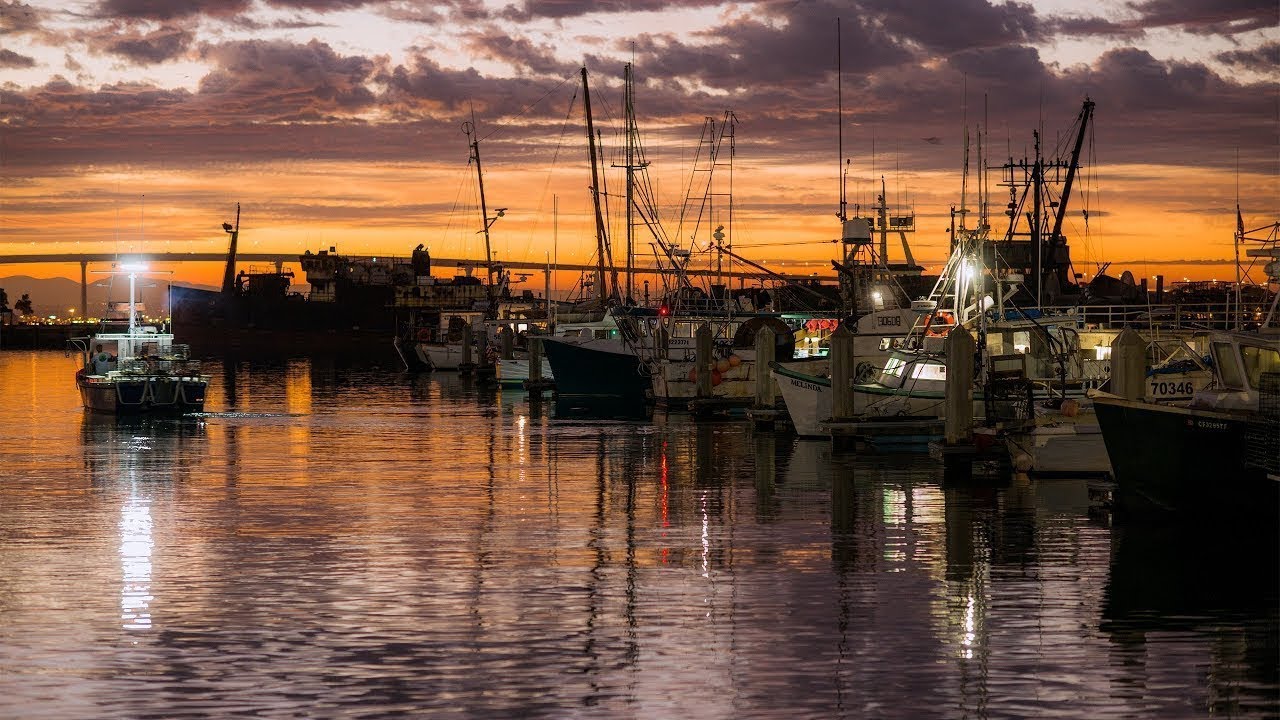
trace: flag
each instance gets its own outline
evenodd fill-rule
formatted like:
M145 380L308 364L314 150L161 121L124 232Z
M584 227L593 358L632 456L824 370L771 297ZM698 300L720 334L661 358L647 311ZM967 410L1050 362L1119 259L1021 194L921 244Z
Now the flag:
M1245 233L1244 225L1239 205L1237 205L1237 231L1238 235L1242 237Z

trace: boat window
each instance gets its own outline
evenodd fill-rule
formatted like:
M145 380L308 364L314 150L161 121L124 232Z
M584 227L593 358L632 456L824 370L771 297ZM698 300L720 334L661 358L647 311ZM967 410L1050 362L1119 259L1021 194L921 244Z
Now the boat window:
M1218 375L1225 387L1239 389L1244 387L1244 380L1238 363L1230 343L1216 342L1211 345L1215 364L1218 370Z
M905 364L902 358L896 357L890 357L886 363L881 375L888 377L897 377L901 376Z
M1241 345L1241 357L1244 367L1244 373L1251 387L1258 389L1261 373L1280 372L1280 350L1253 346Z
M912 372L912 378L919 380L928 380L945 381L946 377L946 369L944 364L933 362L921 362L916 365Z

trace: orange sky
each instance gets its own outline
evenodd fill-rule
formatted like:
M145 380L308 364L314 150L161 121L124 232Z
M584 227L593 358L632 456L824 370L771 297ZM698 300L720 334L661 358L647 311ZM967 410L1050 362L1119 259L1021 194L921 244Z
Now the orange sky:
M837 233L837 85L844 101L843 148L849 163L848 199L868 205L883 174L891 205L915 210L919 231L910 239L917 260L935 269L945 255L949 207L959 204L965 128L971 135L970 167L977 168L976 128L985 125L988 165L1028 155L1037 125L1047 154L1064 147L1083 98L1098 103L1066 229L1077 271L1091 276L1107 260L1112 274L1201 279L1234 277L1232 240L1237 201L1248 229L1280 218L1280 128L1275 105L1277 37L1274 8L1221 8L1210 17L1193 2L1130 4L1107 0L1088 11L1054 0L1017 4L923 2L929 13L878 1L791 3L651 2L627 4L438 3L416 15L391 2L296 0L155 6L118 0L6 3L0 15L6 50L0 53L0 256L41 253L225 251L222 224L243 204L241 250L299 253L334 246L346 254L405 254L422 242L438 257L483 257L473 170L461 124L474 116L479 132L489 206L509 208L493 227L493 251L498 260L591 262L595 247L578 68L587 63L605 165L621 164L622 63L636 65L636 113L664 230L673 241L705 247L712 224L679 223L694 169L704 117L736 116L732 181L724 155L716 168L712 219L729 227L736 250L781 272L828 272ZM615 258L624 246L620 169L607 172ZM0 274L79 277L77 266L7 265ZM214 284L221 266L175 267L177 279ZM836 76L834 19L841 18L841 83ZM1000 38L965 28L1005 27ZM1007 198L992 190L996 217ZM558 243L551 203L559 196Z

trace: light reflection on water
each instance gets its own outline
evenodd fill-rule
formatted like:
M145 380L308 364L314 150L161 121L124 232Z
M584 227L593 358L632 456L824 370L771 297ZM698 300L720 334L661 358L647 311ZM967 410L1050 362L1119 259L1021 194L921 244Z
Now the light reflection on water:
M522 393L485 393L451 376L419 377L298 362L214 365L207 414L195 418L118 421L83 415L62 354L0 352L0 469L0 717L303 716L392 715L702 717L1128 717L1267 716L1278 711L1275 537L1243 538L1185 528L1111 526L1089 516L1083 484L1064 482L949 487L925 457L833 454L827 445L663 415L638 421L611 410L602 421L573 407L531 403Z

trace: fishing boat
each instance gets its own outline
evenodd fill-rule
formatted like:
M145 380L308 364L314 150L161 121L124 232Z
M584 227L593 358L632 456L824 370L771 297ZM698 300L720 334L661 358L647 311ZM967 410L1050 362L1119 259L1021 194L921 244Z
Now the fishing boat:
M1105 382L1105 373L1089 372L1081 353L1080 334L1085 318L1073 309L1049 310L1048 306L1081 296L1070 271L1069 252L1061 228L1093 105L1087 98L1077 120L1078 131L1070 160L1042 159L1037 134L1034 162L1009 163L1005 168L1006 184L1011 188L1010 225L1002 240L991 239L985 199L976 227L966 227L967 212L963 183L960 208L952 210L951 253L930 295L910 303L915 316L909 334L899 347L887 347L888 357L872 381L853 383L853 416L864 418L939 417L943 410L947 368L942 352L946 336L960 326L975 335L983 358L974 391L974 417L985 418L994 402L1004 399L986 387L994 363L1011 364L1033 397L1058 402L1072 397L1083 400L1086 391ZM832 413L831 380L779 364L772 368L793 424L801 436L821 437ZM1046 169L1066 169L1060 200L1046 201ZM866 242L861 233L844 231L853 246ZM1031 205L1026 232L1021 229L1022 205Z
M1247 512L1261 510L1274 516L1280 505L1280 334L1223 332L1213 334L1210 344L1214 382L1210 388L1196 393L1189 407L1130 400L1095 392L1093 403L1121 502L1179 512L1193 511L1213 504Z
M191 360L187 346L174 343L174 334L139 322L139 305L136 300L136 277L148 268L142 263L123 263L118 266L118 274L128 274L131 295L127 307L127 325L119 332L104 331L85 338L73 338L70 342L80 355L81 365L74 375L84 407L89 411L118 414L169 412L198 412L203 410L210 377L201 374L200 362Z

